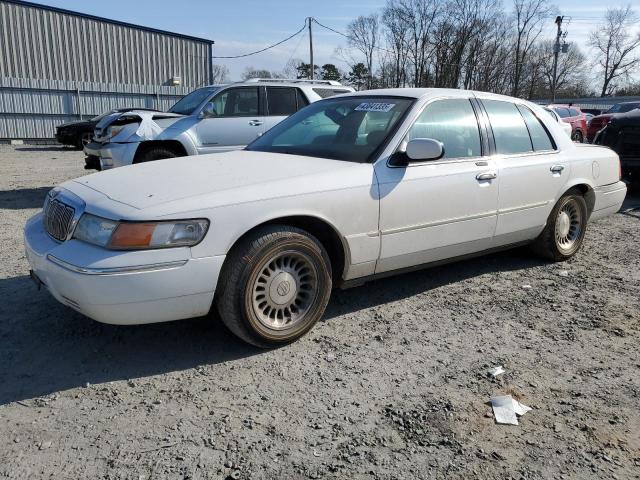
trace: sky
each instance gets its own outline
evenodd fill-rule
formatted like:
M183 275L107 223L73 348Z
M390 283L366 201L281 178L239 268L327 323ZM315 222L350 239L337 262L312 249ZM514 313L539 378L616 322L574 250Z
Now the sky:
M344 32L349 22L358 16L380 11L387 0L237 0L233 1L195 0L168 1L164 0L111 0L104 2L80 0L32 0L38 3L146 26L215 40L214 56L226 56L239 55L257 50L286 38L302 27L306 17L312 16L322 23L336 30ZM569 32L565 40L577 42L586 50L590 30L595 28L608 7L619 7L629 5L629 0L552 0L561 14L572 18L564 25ZM306 32L273 49L253 56L239 59L214 59L214 63L222 64L228 67L231 80L239 80L247 67L281 71L292 57L309 61L309 40ZM336 49L346 46L346 39L338 34L325 30L313 24L314 62L319 65L332 62L342 69L348 68L345 59L349 52L336 53ZM543 33L544 38L554 39L556 30L554 17L550 17ZM511 4L510 0L503 0L505 5Z

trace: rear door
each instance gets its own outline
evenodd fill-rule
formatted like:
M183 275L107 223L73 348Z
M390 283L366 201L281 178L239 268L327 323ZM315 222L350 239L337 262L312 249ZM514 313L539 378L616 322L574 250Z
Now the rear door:
M214 96L204 107L200 119L194 127L197 139L199 153L213 153L243 148L265 131L260 99L260 88L251 86L225 89Z
M499 182L498 218L494 242L495 246L528 240L537 236L544 226L555 201L569 174L570 165L556 147L554 142L544 125L528 107L503 100L483 99L481 102L489 120L495 154L493 158L497 165Z
M294 87L267 86L266 89L266 112L264 130L265 132L281 121L310 103L299 89Z

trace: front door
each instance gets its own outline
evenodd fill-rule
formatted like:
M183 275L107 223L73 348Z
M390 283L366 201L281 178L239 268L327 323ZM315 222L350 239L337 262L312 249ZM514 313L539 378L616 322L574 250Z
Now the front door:
M439 99L428 104L408 132L405 142L415 138L431 138L443 142L445 154L442 159L399 167L391 166L383 161L377 163L375 170L379 184L381 252L376 269L377 273L436 261L467 254L488 248L492 240L496 224L498 189L496 166L488 156L474 108L468 98Z
M238 149L242 148L259 136L265 131L264 125L265 119L261 114L259 88L255 87L242 87L226 89L216 95L205 105L201 118L195 127L199 154L212 153Z

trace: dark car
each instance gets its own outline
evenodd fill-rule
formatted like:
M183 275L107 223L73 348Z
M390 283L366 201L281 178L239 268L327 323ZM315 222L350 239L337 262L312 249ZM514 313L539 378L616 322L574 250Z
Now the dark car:
M108 111L100 115L87 120L81 120L62 124L57 126L55 135L56 139L60 144L74 146L81 149L92 140L95 127L100 120L107 115L118 112L125 112L135 110L153 110L142 108L122 108Z
M608 122L614 115L629 112L640 107L640 101L633 101L629 102L624 102L616 104L602 114L594 117L588 125L587 136L588 142L593 142L597 132L606 126Z
M623 178L628 181L636 184L640 183L640 109L636 109L627 113L614 115L604 129L599 132L595 138L594 143L610 147L620 156L621 172Z

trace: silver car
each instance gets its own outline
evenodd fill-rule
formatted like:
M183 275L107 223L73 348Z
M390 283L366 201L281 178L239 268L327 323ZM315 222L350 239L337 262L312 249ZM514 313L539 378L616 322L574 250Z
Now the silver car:
M224 85L214 85L197 89L180 100L167 112L138 110L108 115L97 124L92 142L85 146L86 168L104 170L126 165L168 158L214 153L240 149L290 115L313 102L335 95L353 92L352 88L333 81L251 79L243 82Z

